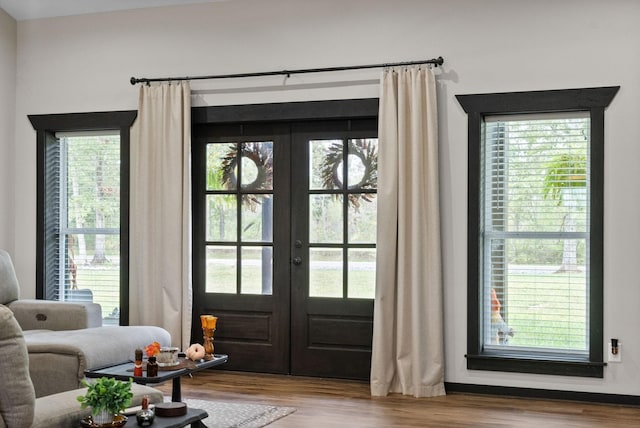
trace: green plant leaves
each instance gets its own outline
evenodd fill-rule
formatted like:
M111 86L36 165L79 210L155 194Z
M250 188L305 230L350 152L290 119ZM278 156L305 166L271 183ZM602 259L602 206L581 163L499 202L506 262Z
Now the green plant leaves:
M91 407L93 412L98 412L105 410L111 413L116 414L125 409L130 405L133 394L131 390L132 381L131 377L128 382L124 382L108 377L103 377L92 382L82 381L83 385L87 387L87 393L83 396L76 397L82 408Z

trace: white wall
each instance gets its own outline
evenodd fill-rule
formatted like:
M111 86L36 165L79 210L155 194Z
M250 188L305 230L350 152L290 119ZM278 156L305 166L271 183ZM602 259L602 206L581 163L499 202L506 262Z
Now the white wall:
M13 230L14 214L13 205L15 176L13 167L14 147L15 114L17 42L17 22L0 8L0 248L13 251Z
M439 72L439 91L446 326L446 381L468 383L640 395L640 336L636 333L640 322L640 286L638 278L640 195L635 186L640 155L640 29L636 21L640 14L640 2L629 0L449 0L323 0L238 0L197 5L19 22L17 107L15 192L23 196L15 206L16 257L25 295L33 295L36 205L35 134L25 116L35 114L136 109L138 90L127 82L130 77L213 74L363 64L421 59L442 55L447 63ZM605 306L604 338L617 337L623 342L623 363L606 367L604 380L472 371L466 370L466 183L467 171L466 116L453 96L457 94L588 87L618 85L622 87L606 113ZM227 81L193 82L195 105L231 104L377 96L377 70L314 76L299 76L286 81L281 77Z

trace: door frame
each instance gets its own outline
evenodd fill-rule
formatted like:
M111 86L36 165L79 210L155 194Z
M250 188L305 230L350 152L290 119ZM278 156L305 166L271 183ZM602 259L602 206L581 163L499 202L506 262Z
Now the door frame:
M257 104L245 105L216 106L202 107L193 107L191 111L192 117L192 128L200 125L271 121L294 121L299 120L304 121L317 120L378 117L379 102L378 98L359 99L298 102Z
M378 118L379 99L375 98L366 99L318 101L226 106L195 107L191 109L192 116L192 137L195 145L197 135L201 135L202 129L208 126L241 126L245 124L254 124L262 122L287 122L340 119ZM200 342L202 335L199 316L207 311L204 305L206 294L203 286L197 287L196 283L204 284L206 275L203 261L207 258L201 246L202 240L197 234L202 233L194 223L193 234L193 303L191 337L191 343ZM290 350L274 360L272 366L266 364L261 371L281 373L289 373L291 369ZM280 322L276 321L277 326L272 327L276 329L272 332L279 343L286 342L291 343L291 331L277 331ZM255 358L255 354L243 356L236 355L242 359ZM205 161L194 156L192 160L194 164ZM276 296L263 296L266 304ZM291 314L288 312L279 316L290 319ZM225 295L220 295L219 301L224 301ZM235 359L230 355L230 365ZM286 266L290 265L289 259ZM194 201L194 210L196 205Z

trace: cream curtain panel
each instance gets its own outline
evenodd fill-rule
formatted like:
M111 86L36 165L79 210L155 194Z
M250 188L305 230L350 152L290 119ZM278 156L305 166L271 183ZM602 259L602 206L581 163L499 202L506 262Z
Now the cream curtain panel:
M443 309L440 237L437 109L434 73L428 68L412 67L403 69L387 69L382 74L379 119L378 207L377 228L377 261L371 382L371 393L375 396L384 396L391 392L420 397L444 395Z
M138 117L132 133L131 160L130 249L130 324L135 325L154 325L163 327L171 333L172 345L186 349L190 340L192 296L191 233L191 150L190 87L188 82L140 86Z

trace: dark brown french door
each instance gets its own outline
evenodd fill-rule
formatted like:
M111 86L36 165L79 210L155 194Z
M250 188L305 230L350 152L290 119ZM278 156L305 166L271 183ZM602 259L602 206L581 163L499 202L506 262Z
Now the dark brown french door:
M292 190L294 213L291 222L292 229L291 316L291 374L361 378L368 378L370 368L373 302L375 287L375 242L377 155L377 144L374 120L295 124L292 134L292 157L301 161L294 163L292 172L299 182Z
M365 118L304 121L274 121L195 124L193 137L194 279L194 311L192 341L202 341L199 314L211 313L219 317L214 343L216 352L230 355L225 369L363 379L369 377L375 278L375 239L377 164L376 117Z

